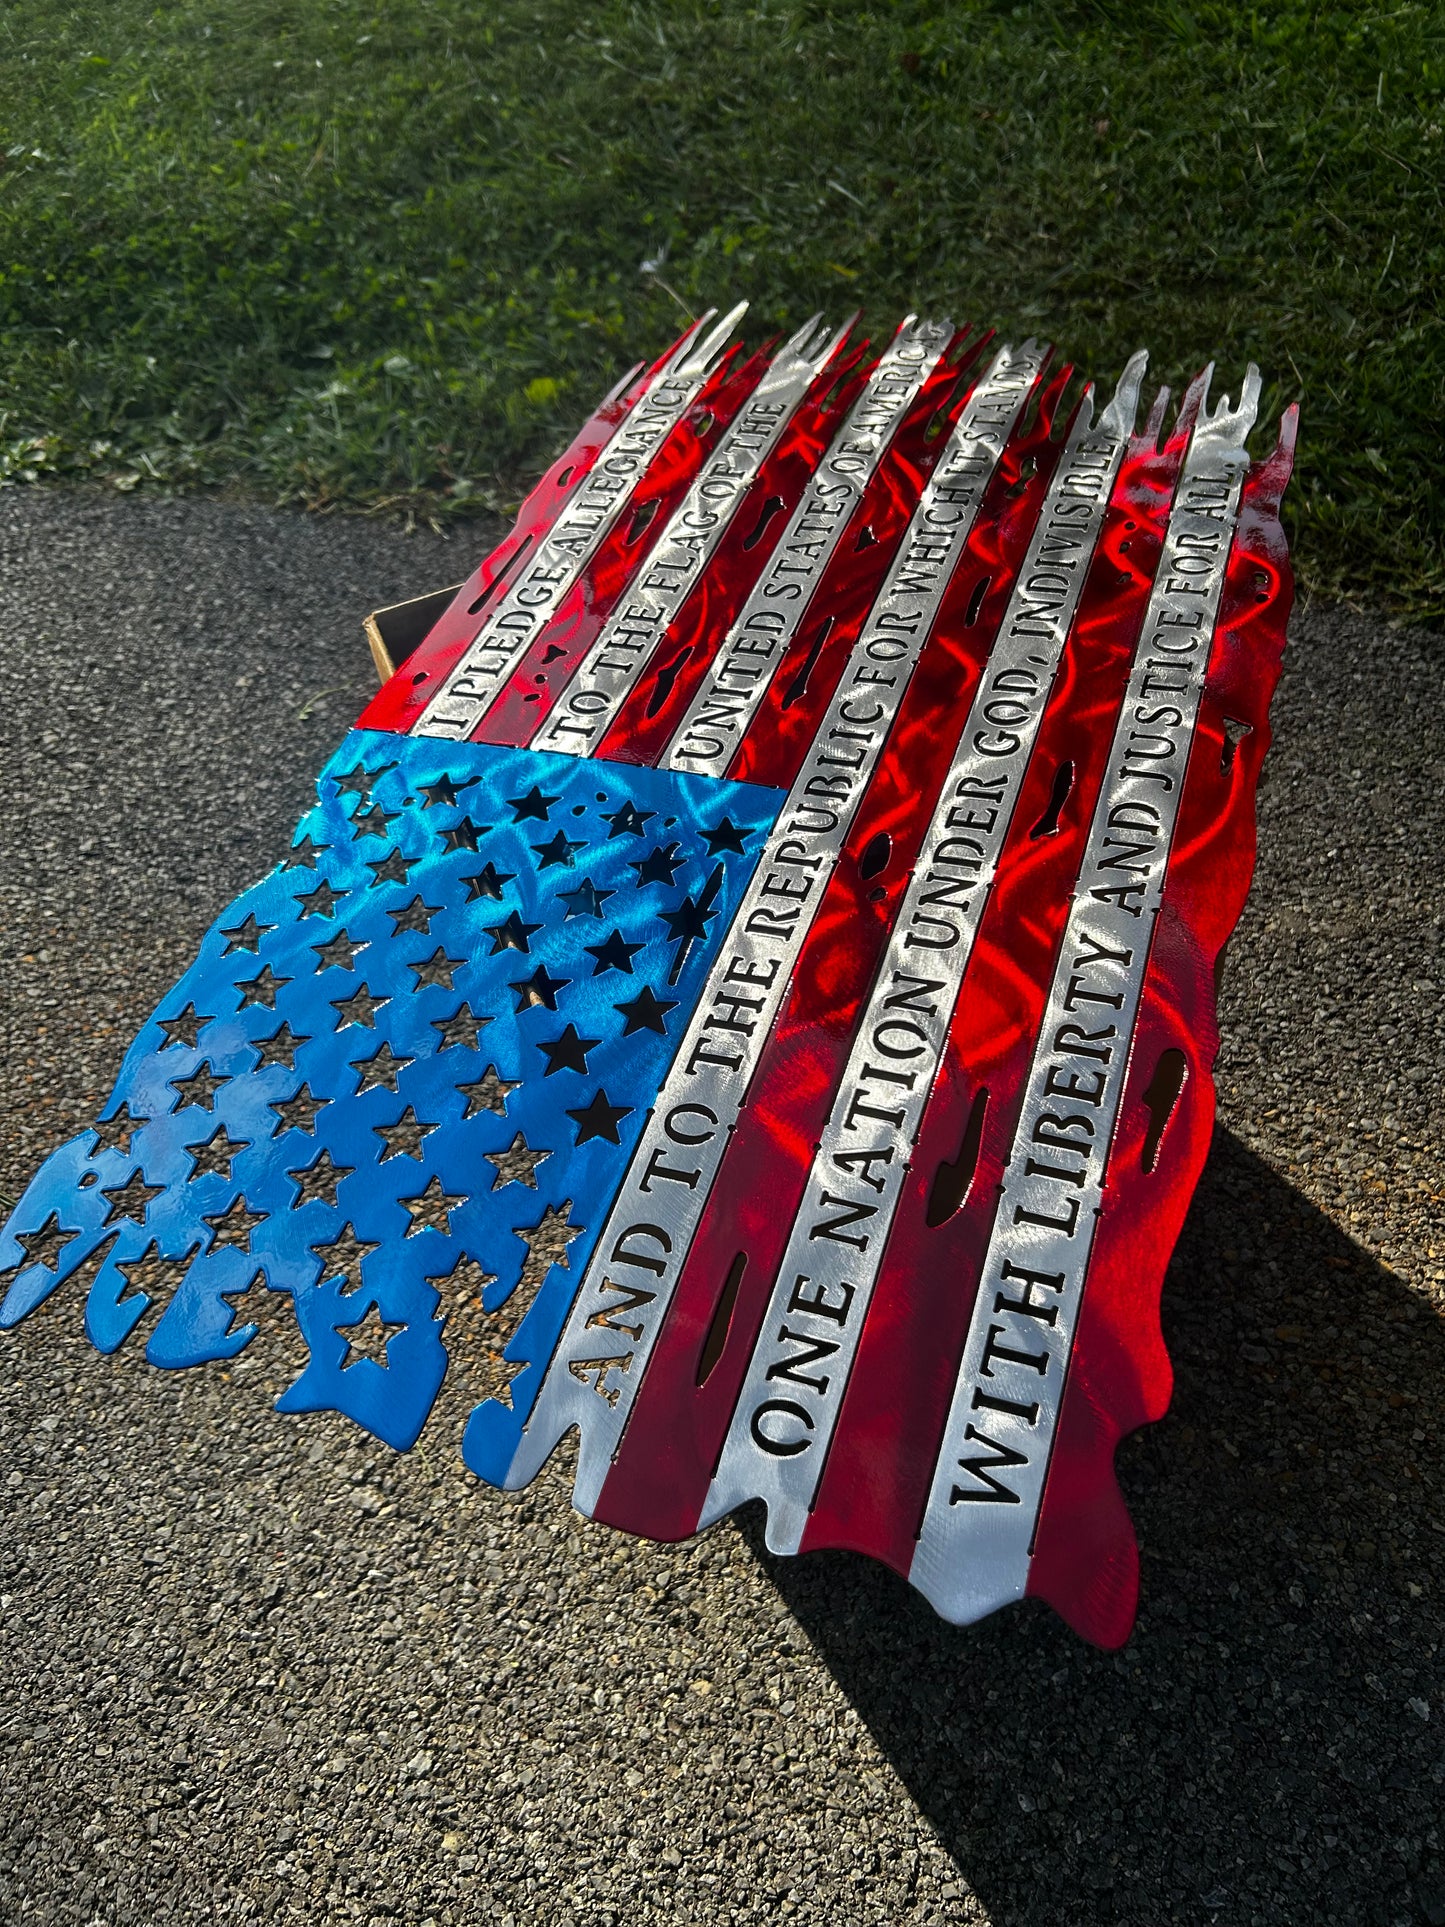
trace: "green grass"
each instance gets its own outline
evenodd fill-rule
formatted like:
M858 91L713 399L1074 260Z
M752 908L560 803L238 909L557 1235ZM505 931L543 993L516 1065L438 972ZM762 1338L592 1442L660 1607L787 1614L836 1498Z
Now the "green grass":
M508 506L627 362L666 343L689 309L749 295L760 327L859 304L880 328L909 306L1046 334L1104 381L1141 342L1176 385L1212 356L1229 388L1250 356L1266 371L1269 413L1300 397L1305 424L1291 519L1300 569L1313 584L1427 613L1445 608L1441 436L1445 413L1445 13L1439 5L1034 4L657 0L176 0L10 1L0 19L0 470L13 478L88 475L115 485L226 484L319 506L396 504L428 517Z

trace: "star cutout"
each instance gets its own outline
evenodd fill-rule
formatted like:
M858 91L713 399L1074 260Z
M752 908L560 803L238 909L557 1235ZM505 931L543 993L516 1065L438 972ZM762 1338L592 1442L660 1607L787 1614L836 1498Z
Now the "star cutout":
M644 985L636 998L613 1007L626 1018L623 1038L645 1029L660 1035L666 1035L665 1014L678 1006L675 1000L658 1000L650 986Z
M300 1130L315 1136L315 1118L331 1100L314 1098L307 1083L303 1083L297 1093L288 1099L274 1102L269 1106L277 1115L278 1123L272 1135L277 1138L292 1130Z
M336 890L328 880L323 877L312 891L300 893L295 901L303 907L300 914L303 919L313 917L334 918L334 907L342 898L345 893Z
M52 1212L38 1231L29 1233L17 1233L17 1239L27 1254L21 1269L37 1265L58 1274L61 1255L65 1246L80 1234L76 1232L61 1230L56 1212Z
M513 982L509 986L517 996L516 1012L520 1013L525 1010L536 1007L544 1007L555 1012L557 1005L557 993L569 984L571 980L552 978L544 965L540 965L529 979Z
M274 1010L277 991L293 980L289 978L278 978L268 963L255 978L238 983L237 988L240 993L238 1010L254 1007L262 1007Z
M92 1127L96 1142L92 1157L102 1150L116 1149L129 1156L131 1138L148 1120L134 1117L127 1102L123 1102L111 1118L99 1121Z
M371 771L366 770L362 763L358 763L351 771L335 779L335 788L338 796L355 795L364 802L369 798L371 791L380 779L394 764L382 765Z
M706 940L708 922L718 914L714 904L721 887L723 872L720 864L714 870L696 902L689 894L676 909L662 913L661 920L668 926L669 940L678 945L669 975L669 983L677 981L693 942Z
M486 926L486 932L492 939L491 955L497 955L509 950L527 954L530 948L529 937L541 928L541 924L523 922L517 912L513 911L502 923Z
M258 1054L255 1068L258 1071L276 1064L288 1070L293 1070L296 1051L303 1045L311 1041L310 1037L294 1033L288 1022L283 1022L277 1031L267 1038L253 1041Z
M317 1282L318 1286L340 1277L346 1288L343 1295L360 1288L362 1281L362 1261L379 1248L379 1243L362 1241L356 1235L352 1223L347 1221L333 1240L313 1243L308 1247L321 1260L321 1270Z
M256 1322L246 1316L241 1301L246 1301L247 1308L259 1309L260 1301L252 1299L251 1294L259 1288L263 1295L267 1290L264 1271L258 1270L246 1284L233 1291L223 1291L217 1295L229 1307L230 1317L223 1339L237 1334L242 1327Z
M204 1216L203 1221L213 1228L214 1235L210 1248L212 1253L225 1248L235 1248L251 1253L251 1234L255 1227L266 1221L266 1212L252 1212L247 1206L245 1198L241 1195L222 1213Z
M375 1134L382 1139L386 1147L380 1154L379 1162L384 1163L394 1156L405 1155L419 1162L425 1161L422 1147L423 1139L437 1128L436 1124L419 1121L413 1107L408 1105L394 1123L373 1128Z
M632 1107L617 1107L608 1101L605 1091L600 1088L586 1108L568 1109L567 1115L575 1120L578 1126L576 1143L579 1147L594 1138L601 1138L615 1146L620 1143L617 1126L620 1119L631 1113Z
M352 1061L351 1066L359 1072L358 1097L371 1089L384 1089L396 1094L398 1088L397 1079L399 1072L415 1061L412 1057L397 1056L388 1042L383 1041L373 1056L367 1059Z
M406 1329L406 1321L393 1322L385 1320L374 1300L355 1324L334 1327L339 1336L347 1335L347 1347L341 1363L343 1372L364 1359L384 1369L389 1365L387 1346L392 1338Z
M166 1034L166 1042L159 1047L163 1050L177 1044L192 1048L196 1047L200 1028L213 1021L212 1017L198 1014L193 1002L187 1004L184 1010L174 1017L167 1019L159 1019L159 1026Z
M458 787L465 789L479 779L465 779L459 787L450 776L444 774L433 783L420 785L419 788L425 799L423 809L439 807L454 808L459 806Z
M439 1292L445 1313L443 1340L448 1357L448 1372L443 1393L451 1391L465 1409L491 1397L508 1407L512 1403L510 1385L518 1373L526 1368L527 1361L509 1362L503 1356L534 1295L514 1288L502 1305L491 1313L485 1308L485 1288L497 1282L496 1274L487 1273L474 1258L462 1255L449 1273L427 1279Z
M539 871L553 867L573 868L573 853L585 846L585 840L569 840L561 829L548 843L531 846L540 859Z
M229 1181L232 1175L231 1164L235 1156L249 1147L249 1141L233 1140L223 1124L217 1126L208 1139L184 1147L193 1162L188 1181L216 1174Z
M427 1229L439 1231L444 1235L450 1235L449 1214L467 1201L464 1194L446 1194L438 1177L433 1176L423 1193L416 1197L398 1200L412 1217L405 1234L408 1238Z
M569 904L563 921L582 916L600 919L604 902L617 892L613 890L599 890L590 879L585 881L572 891L559 893L559 900Z
M464 1004L452 1017L433 1021L433 1027L439 1031L441 1038L437 1053L456 1047L476 1049L480 1030L492 1021L490 1016L477 1016L468 1004Z
M602 1040L595 1038L585 1038L579 1035L574 1024L569 1023L559 1037L553 1040L539 1042L537 1047L548 1057L548 1066L543 1076L549 1076L560 1070L569 1070L586 1074L586 1054Z
M465 878L468 901L476 901L483 898L499 901L503 898L505 884L515 879L516 873L500 873L490 860L479 872Z
M358 808L350 820L353 827L352 841L372 836L385 837L388 824L395 820L399 812L386 812L380 804L374 804L369 808Z
M628 865L637 873L639 888L655 882L671 887L676 869L686 866L687 859L674 854L680 847L676 841L664 846L656 846L646 858Z
M338 1012L338 1019L334 1028L338 1031L351 1025L375 1029L375 1013L391 1001L387 996L375 997L363 983L351 997L332 1001L332 1008Z
M152 1306L159 1301L168 1302L183 1279L197 1246L193 1246L182 1259L174 1260L161 1257L156 1243L152 1241L140 1258L116 1263L125 1285L116 1299L117 1304L127 1304L142 1295Z
M507 806L514 810L514 821L531 820L547 821L550 807L558 801L560 797L544 795L535 784L525 796L507 800Z
M724 816L720 823L711 830L704 828L699 831L709 848L709 854L715 856L724 853L745 854L745 845L742 833L733 825L728 817Z
M333 937L320 944L311 946L319 961L317 974L333 968L349 971L353 969L355 957L369 946L366 940L358 941L351 939L348 932L344 929L336 932Z
M462 849L475 853L479 848L480 839L490 829L491 825L478 825L468 817L464 816L441 832L446 854Z
M102 1187L102 1195L110 1201L107 1215L104 1221L106 1225L128 1218L143 1225L146 1221L149 1202L164 1192L164 1185L147 1185L142 1171L138 1169L131 1173L123 1185L112 1187Z
M466 960L449 958L439 946L428 959L408 965L415 977L414 989L418 991L427 987L440 987L449 991L453 988L453 979L455 972L462 968Z
M612 970L633 974L632 958L646 945L625 943L620 929L615 929L602 944L584 946L585 951L595 958L593 977Z
M520 1080L508 1081L499 1076L494 1065L489 1065L481 1077L473 1081L460 1083L456 1088L467 1096L467 1105L463 1118L469 1118L485 1110L505 1116L507 1097L520 1086Z
M538 1224L532 1227L514 1227L514 1234L528 1246L528 1256L523 1265L515 1293L533 1293L540 1284L554 1263L568 1269L567 1246L586 1233L586 1227L569 1223L573 1200L568 1199L560 1206L546 1206Z
M218 1076L213 1073L209 1060L204 1060L190 1077L170 1080L170 1086L178 1092L176 1103L172 1107L173 1112L192 1106L213 1112L215 1093L230 1080L228 1076Z
M409 881L411 865L420 859L407 859L399 849L393 848L383 860L367 862L367 867L374 871L372 888L391 883L405 883Z
M415 895L404 908L387 912L394 922L394 936L409 932L415 932L424 936L429 935L431 919L440 912L440 906L428 906L420 895Z
M520 1183L532 1189L536 1188L535 1167L552 1155L548 1150L534 1151L528 1147L524 1134L519 1130L506 1150L484 1153L484 1157L497 1168L491 1188L494 1192L514 1183Z
M228 939L223 956L242 950L257 954L261 937L277 926L260 924L253 912L249 913L240 925L230 928L223 928L221 934Z
M287 1171L287 1176L296 1182L297 1192L292 1204L294 1210L312 1202L320 1201L333 1208L338 1206L337 1187L342 1179L352 1174L356 1167L340 1166L334 1163L328 1150L323 1148L309 1166Z
M627 800L615 813L601 812L603 819L612 825L608 841L623 835L632 835L640 837L644 834L644 824L657 812L649 810L640 812Z
M292 847L282 860L281 869L288 870L299 867L304 867L314 871L317 866L316 860L319 855L327 852L331 846L317 844L309 834Z

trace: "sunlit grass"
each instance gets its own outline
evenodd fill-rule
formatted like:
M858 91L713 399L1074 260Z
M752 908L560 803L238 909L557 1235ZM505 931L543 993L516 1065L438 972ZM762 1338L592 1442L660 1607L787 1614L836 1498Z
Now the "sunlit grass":
M12 0L0 15L0 468L14 476L89 474L121 487L190 481L238 485L314 505L392 502L430 516L507 505L624 365L670 339L688 309L750 295L761 327L859 304L880 328L911 306L1045 334L1105 381L1140 342L1174 384L1214 357L1229 388L1251 356L1266 372L1268 410L1302 397L1305 433L1292 513L1298 560L1310 581L1420 609L1445 607L1439 426L1445 419L1444 31L1438 6L1036 5L642 4L499 0L174 0L168 5Z

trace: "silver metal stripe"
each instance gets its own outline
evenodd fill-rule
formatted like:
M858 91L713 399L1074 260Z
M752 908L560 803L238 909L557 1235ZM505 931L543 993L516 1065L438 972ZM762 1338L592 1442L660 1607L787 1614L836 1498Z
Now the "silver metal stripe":
M817 584L841 541L851 516L904 417L953 338L952 323L919 323L910 315L878 363L814 473L765 568L728 633L661 758L661 767L722 776L763 698L787 645L800 625Z
M1111 403L1094 426L1092 392L1086 393L1054 476L900 908L810 1172L699 1525L704 1525L754 1497L767 1502L767 1543L774 1552L796 1552L806 1528L921 1123L938 1073L971 951L1133 424L1146 356L1132 358Z
M910 1577L947 1619L968 1622L1023 1594L1136 1021L1248 458L1243 444L1258 409L1259 377L1251 365L1237 410L1225 399L1211 418L1204 410L1192 437L1079 875L1033 1060Z
M715 962L576 1294L573 1306L508 1473L508 1486L525 1485L563 1434L575 1424L582 1434L573 1502L586 1511L595 1505L754 1072L835 864L1002 452L1043 364L1044 351L1031 341L1018 351L1003 348L970 398L924 493Z
M589 755L618 714L691 591L695 587L765 460L777 445L811 385L836 354L852 324L848 322L828 340L815 316L779 351L651 549L640 579L630 588L564 689L530 746L578 756Z
M468 737L626 507L653 457L696 397L747 305L741 302L699 342L698 337L712 311L696 324L622 421L536 551L485 620L479 632L425 708L410 734L462 739Z

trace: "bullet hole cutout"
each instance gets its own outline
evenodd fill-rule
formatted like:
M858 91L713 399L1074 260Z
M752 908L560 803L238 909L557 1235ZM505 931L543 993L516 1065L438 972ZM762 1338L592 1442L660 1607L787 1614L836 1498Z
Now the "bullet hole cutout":
M1030 833L1031 841L1058 834L1061 813L1073 786L1075 770L1073 760L1066 760L1057 766L1048 804Z
M929 1228L937 1228L949 1220L961 1207L967 1195L977 1168L989 1095L987 1087L981 1087L975 1096L966 1121L958 1153L954 1160L940 1163L931 1189L924 1220Z
M467 611L471 615L477 615L500 594L505 584L515 577L521 563L532 545L533 539L530 535L523 539L515 553L487 586L469 606Z
M745 551L751 551L760 542L773 519L784 507L783 498L776 494L770 494L763 502L753 527L744 540L742 546Z
M830 615L821 622L815 633L805 661L790 683L784 695L781 706L784 711L789 710L806 692L808 681L835 620Z
M556 660L565 656L566 650L559 645L553 644L548 646L541 661L544 667Z
M740 1251L734 1258L724 1281L698 1362L695 1384L701 1389L719 1361L723 1352L747 1261L747 1253Z
M417 686L424 682L428 679L428 672L424 670L419 670L412 675L411 680L413 686Z
M1028 455L1021 464L1018 477L1008 492L1010 498L1015 498L1023 494L1038 472L1038 465L1034 456Z
M1162 1053L1150 1084L1142 1099L1150 1114L1150 1122L1145 1136L1141 1157L1142 1170L1151 1174L1157 1165L1163 1136L1177 1105L1187 1074L1187 1061L1181 1049L1171 1047Z
M636 506L630 521L625 539L626 547L634 546L646 532L658 512L659 504L656 499Z
M1239 745L1252 731L1252 724L1226 716L1223 720L1223 741L1221 749L1221 771L1228 773L1233 766Z
M1255 570L1253 574L1253 582L1257 602L1266 602L1269 597L1270 578L1264 570Z
M715 424L715 414L710 410L705 408L693 423L694 432L699 440L705 439L711 432Z
M991 583L991 575L985 574L976 583L969 599L965 616L965 626L974 626L979 618L983 604Z
M873 546L877 545L879 539L874 532L871 524L865 524L861 529L854 543L853 548L854 553L860 553Z
M671 696L678 677L694 652L694 645L687 645L657 672L652 693L645 707L645 717L651 719L662 709Z
M565 489L573 477L575 464L570 464L556 477L555 486L559 489Z
M886 866L891 854L892 838L886 831L880 831L871 838L862 851L859 860L859 875L865 881L870 880L880 874Z

